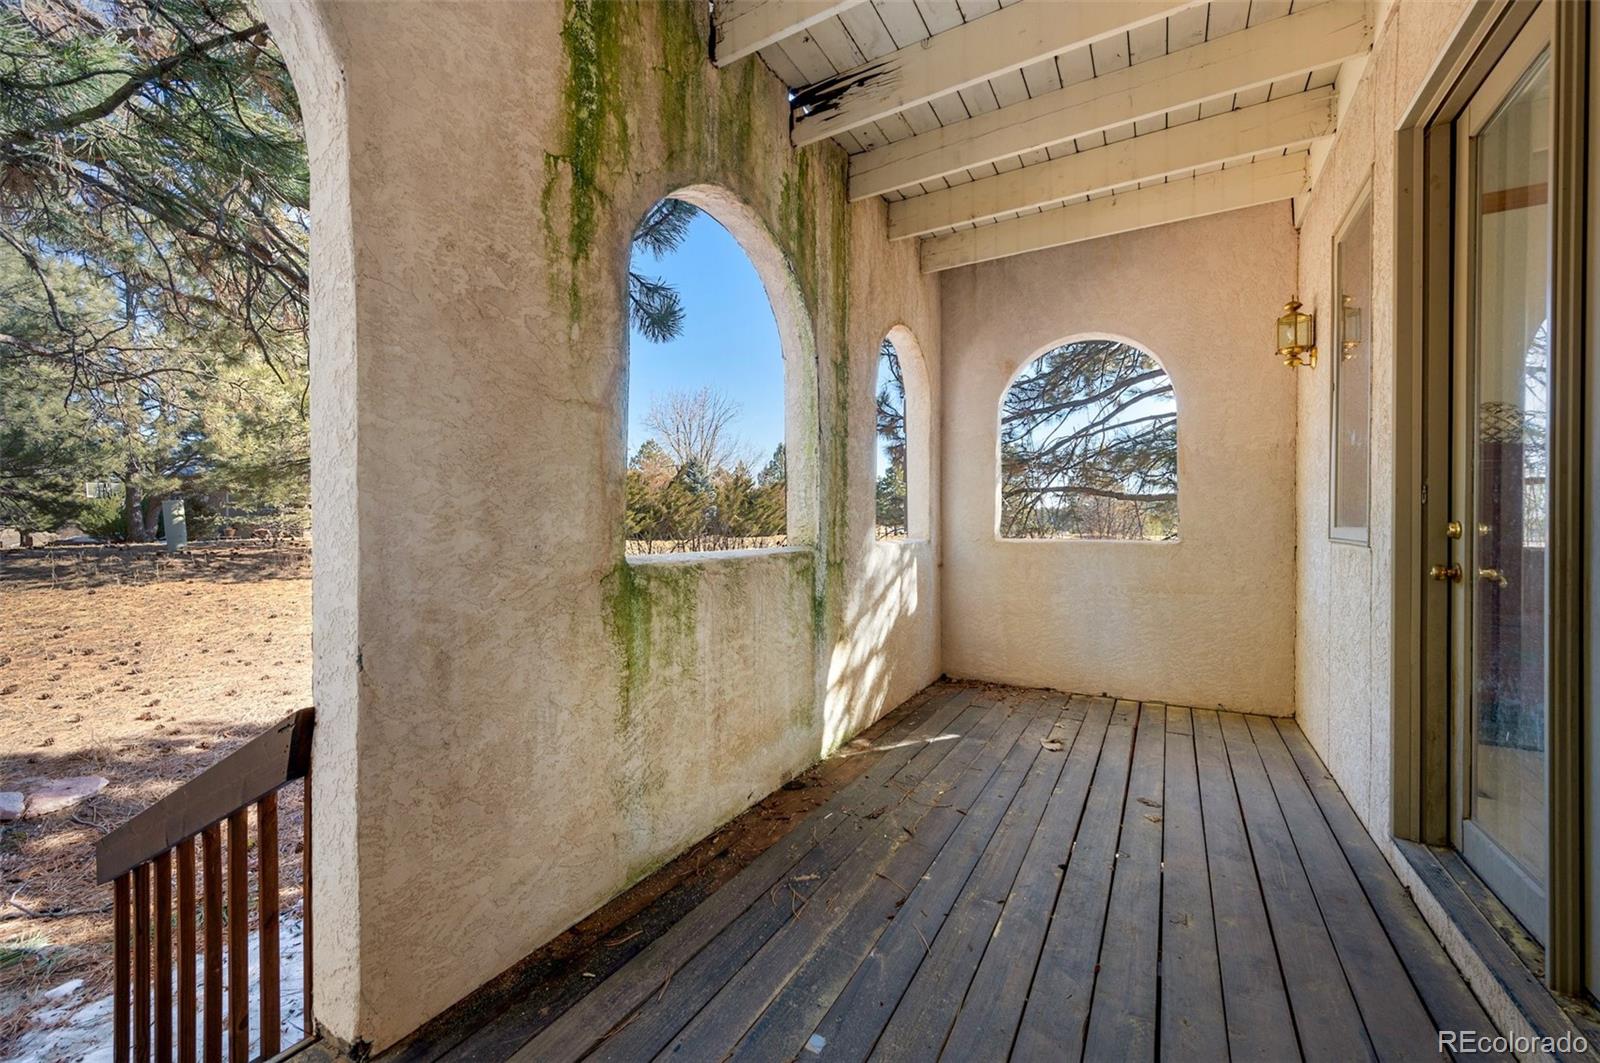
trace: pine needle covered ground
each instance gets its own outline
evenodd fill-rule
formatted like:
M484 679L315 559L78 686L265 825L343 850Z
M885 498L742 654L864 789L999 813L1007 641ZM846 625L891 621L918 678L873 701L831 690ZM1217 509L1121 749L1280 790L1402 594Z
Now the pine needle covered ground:
M175 558L158 548L8 552L0 562L5 637L0 661L0 790L24 790L47 779L98 774L110 780L106 789L75 807L37 819L0 824L0 1059L40 1008L42 992L73 979L84 979L83 1000L110 990L112 935L109 889L94 882L94 845L100 836L296 709L310 704L310 566L305 547L199 544ZM298 787L287 788L280 821L285 906L298 903L301 811Z

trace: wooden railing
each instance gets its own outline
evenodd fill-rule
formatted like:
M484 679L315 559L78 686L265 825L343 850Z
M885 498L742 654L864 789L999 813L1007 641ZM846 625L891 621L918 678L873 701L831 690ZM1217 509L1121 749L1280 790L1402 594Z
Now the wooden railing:
M114 998L114 1061L169 1061L218 1063L238 1063L274 1057L282 1053L281 1012L278 791L295 780L304 780L302 869L303 1031L312 1035L311 803L310 756L313 709L303 709L223 759L101 840L97 849L97 881L114 884L115 961ZM249 826L253 806L256 834L256 950L259 957L259 1054L251 1055Z

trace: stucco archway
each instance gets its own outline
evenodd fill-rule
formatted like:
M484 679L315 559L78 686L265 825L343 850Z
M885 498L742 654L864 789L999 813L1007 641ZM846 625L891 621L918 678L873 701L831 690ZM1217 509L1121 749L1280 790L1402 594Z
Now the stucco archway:
M355 786L359 605L355 577L359 564L356 433L357 420L354 235L350 206L348 117L343 66L329 32L327 11L322 5L286 0L261 0L260 8L295 82L307 144L311 197L310 394L313 563L313 699L317 712L314 746L315 769L308 798L316 869L308 886L316 933L306 932L313 954L315 1021L342 1039L356 1038L359 1025L359 860Z

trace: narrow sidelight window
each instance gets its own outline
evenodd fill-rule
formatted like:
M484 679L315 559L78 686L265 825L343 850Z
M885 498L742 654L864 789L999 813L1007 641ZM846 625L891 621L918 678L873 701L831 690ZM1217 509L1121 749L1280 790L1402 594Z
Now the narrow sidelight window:
M1335 332L1332 407L1331 534L1335 540L1364 543L1368 541L1370 481L1370 419L1373 262L1372 199L1368 191L1346 221L1336 238L1334 256L1335 311L1333 325Z
M881 343L878 361L876 411L877 436L876 460L876 538L882 540L906 539L908 531L907 433L906 390L900 357L893 342L886 337Z

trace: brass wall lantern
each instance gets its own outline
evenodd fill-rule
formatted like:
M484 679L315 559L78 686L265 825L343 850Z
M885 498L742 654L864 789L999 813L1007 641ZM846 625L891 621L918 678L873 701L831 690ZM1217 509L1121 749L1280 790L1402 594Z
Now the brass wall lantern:
M1341 362L1347 362L1356 356L1362 341L1362 315L1360 307L1355 305L1353 296L1346 294L1342 298L1340 335L1341 343Z
M1283 315L1277 319L1277 352L1286 366L1293 367L1303 366L1315 368L1317 355L1315 345L1315 316L1301 311L1301 304L1295 296L1285 306Z

